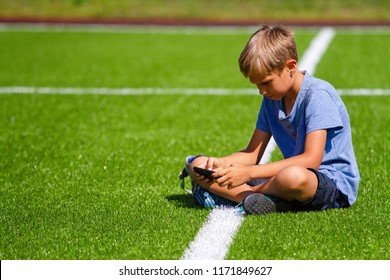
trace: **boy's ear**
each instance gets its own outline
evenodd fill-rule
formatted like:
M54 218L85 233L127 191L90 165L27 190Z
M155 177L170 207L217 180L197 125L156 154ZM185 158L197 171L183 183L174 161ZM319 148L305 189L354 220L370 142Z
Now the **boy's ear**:
M293 59L289 59L291 60L287 60L286 65L286 66L290 72L295 72L297 65L297 61Z

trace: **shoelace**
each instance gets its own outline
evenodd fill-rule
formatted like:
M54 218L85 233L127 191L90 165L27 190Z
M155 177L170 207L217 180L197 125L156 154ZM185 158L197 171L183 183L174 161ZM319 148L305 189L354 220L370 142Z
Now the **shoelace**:
M243 207L243 202L241 202L235 206L235 214L245 214L245 211Z
M181 179L181 188L186 192L192 195L192 191L188 189L185 188L185 178L189 175L185 168L180 172L179 177L180 181Z

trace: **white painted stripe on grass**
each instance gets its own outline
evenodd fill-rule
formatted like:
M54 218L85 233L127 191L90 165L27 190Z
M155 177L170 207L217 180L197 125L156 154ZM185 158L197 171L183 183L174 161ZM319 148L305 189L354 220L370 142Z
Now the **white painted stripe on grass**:
M44 94L85 95L89 94L94 95L167 95L172 94L195 95L259 95L258 90L253 88L88 88L66 87L38 87L16 86L11 86L9 87L0 87L0 94ZM390 95L390 89L384 89L376 88L372 89L366 88L357 88L353 89L336 89L340 95L365 96L376 95Z
M312 41L309 47L305 52L304 56L300 60L299 65L299 69L303 70L307 70L309 73L313 74L315 71L317 65L320 60L328 47L333 38L335 34L335 30L332 28L322 28L318 34Z
M235 214L234 210L228 209L223 210L222 213L220 209L213 209L209 215L208 220L200 230L194 241L190 243L182 258L183 260L204 259L224 260L224 259L236 232L237 232L241 225L244 218L239 215ZM308 50L306 51L300 66L307 71L314 72L316 66L334 35L334 30L330 28L323 28L314 39ZM263 155L263 162L268 162L271 157L271 155L276 146L276 143L272 137ZM327 46L324 48L324 44Z
M196 35L194 34L225 35L251 34L259 27L255 25L253 26L172 26L150 25L127 25L105 24L56 24L34 23L0 23L0 32L42 32L65 33L93 33L130 34L177 34ZM390 34L390 28L387 26L351 26L349 27L336 27L337 33L344 34L356 34L385 35ZM297 33L311 31L316 32L319 28L316 26L291 26Z
M199 34L206 35L227 35L248 34L252 33L256 30L255 26L195 26L172 26L150 25L132 25L98 24L48 24L36 23L32 24L16 23L9 24L5 23L0 25L0 32L25 32L38 33L42 32L63 33L97 33L120 34L163 34L168 35L172 34L193 35Z
M385 96L390 95L390 89L376 89L360 88L357 88L353 89L338 89L337 91L340 95L353 96Z
M209 215L207 221L200 230L195 239L192 241L182 257L183 260L223 260L228 251L230 243L231 243L236 232L239 228L244 218L243 214L236 214L236 209L233 207L220 207L212 210Z
M13 87L0 87L0 94L68 94L81 95L85 94L104 95L148 95L171 94L198 95L239 95L258 94L258 90L251 88L234 89L222 88L88 88L66 87L35 87L15 86Z

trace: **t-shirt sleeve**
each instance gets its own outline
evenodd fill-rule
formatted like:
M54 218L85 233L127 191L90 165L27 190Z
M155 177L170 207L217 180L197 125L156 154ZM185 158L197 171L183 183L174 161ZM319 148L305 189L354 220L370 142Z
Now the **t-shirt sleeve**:
M340 98L337 96L333 96L328 92L324 90L318 90L309 95L310 97L305 101L307 102L306 107L306 134L314 131L323 129L330 130L337 130L342 128L343 126L342 120L338 106L338 102L336 102L335 98Z
M269 133L271 133L269 122L266 111L267 109L266 100L264 97L263 99L258 116L257 122L256 124L256 128L262 131Z

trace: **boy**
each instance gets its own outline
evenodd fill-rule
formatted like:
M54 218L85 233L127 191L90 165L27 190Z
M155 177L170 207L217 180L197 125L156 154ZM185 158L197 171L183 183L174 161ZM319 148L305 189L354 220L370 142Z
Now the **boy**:
M187 158L186 169L192 179L195 202L203 207L214 207L218 205L241 205L246 214L264 214L277 211L320 210L334 208L349 207L355 202L360 178L352 144L351 131L348 113L341 99L334 88L329 83L313 77L308 73L299 71L297 67L298 57L293 35L287 28L264 26L252 35L241 54L239 60L240 71L259 89L259 93L264 96L258 116L256 127L246 149L221 158L201 156ZM273 136L285 159L267 164L258 164L272 135ZM193 170L194 165L214 171L212 180L207 179Z

